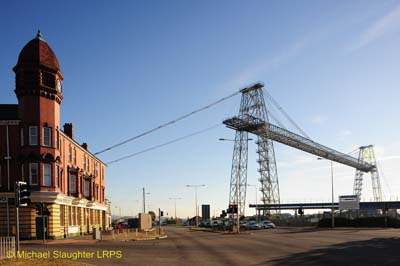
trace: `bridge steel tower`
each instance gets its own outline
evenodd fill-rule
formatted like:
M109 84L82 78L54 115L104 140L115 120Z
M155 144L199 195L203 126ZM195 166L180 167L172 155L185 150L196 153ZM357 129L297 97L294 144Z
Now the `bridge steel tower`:
M248 141L248 131L238 129L236 131L231 173L230 186L229 205L238 205L238 215L241 216L245 214L245 205L247 182ZM265 136L257 135L257 148L260 178L259 180L261 184L262 200L264 204L280 204L280 199L278 178L273 141ZM238 118L249 123L254 123L262 120L267 126L269 124L268 113L265 104L263 92L263 84L257 83L251 87L245 88L241 90L242 96Z
M371 175L372 187L373 191L374 201L382 201L382 195L379 175L374 152L373 145L364 146L360 147L359 152L358 160L361 162L366 162L374 166L370 171ZM364 172L358 169L357 168L355 175L353 191L353 194L358 196L360 199L362 191L363 176Z

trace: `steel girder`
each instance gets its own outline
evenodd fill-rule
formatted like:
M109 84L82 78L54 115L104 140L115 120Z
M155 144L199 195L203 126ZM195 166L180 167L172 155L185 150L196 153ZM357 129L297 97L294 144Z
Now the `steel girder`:
M245 204L247 184L247 171L248 149L248 131L236 129L236 132L231 174L229 204L238 204L239 214L241 216L245 214ZM262 197L263 204L280 204L278 176L277 171L274 148L272 140L258 135L257 143L258 147L257 152L259 157L258 161L259 165L260 178ZM268 125L268 115L265 103L262 89L263 85L257 84L255 86L241 90L242 96L239 114L238 118L253 124L256 121L262 121Z
M372 144L368 146L364 146L360 147L359 152L358 160L361 162L366 162L374 166L370 171L371 175L372 187L373 191L374 201L382 201L382 195L379 174L378 169L376 166L376 160ZM354 195L361 197L362 192L363 176L363 172L357 169L355 175L353 191Z

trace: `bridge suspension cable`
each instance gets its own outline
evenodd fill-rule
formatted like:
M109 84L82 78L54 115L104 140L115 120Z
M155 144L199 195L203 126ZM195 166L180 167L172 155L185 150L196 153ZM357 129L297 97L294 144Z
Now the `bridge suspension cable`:
M221 122L217 124L212 126L192 133L166 142L161 144L156 145L151 147L119 158L112 161L105 163L109 165L110 164L116 163L126 159L131 158L138 155L169 145L177 142L194 136L211 130L220 126L221 126Z
M272 103L285 117L303 136L309 139L311 139L305 132L289 115L282 107L267 90L265 92L267 97ZM285 127L278 123L279 126L285 128ZM275 118L274 120L276 120ZM270 115L270 112L269 113Z
M210 108L216 105L237 95L240 93L240 89L239 91L224 97L207 105L188 113L168 122L151 129L132 137L120 142L113 145L97 152L93 155L97 155L113 149L120 146L144 136L163 128L185 119L195 114Z

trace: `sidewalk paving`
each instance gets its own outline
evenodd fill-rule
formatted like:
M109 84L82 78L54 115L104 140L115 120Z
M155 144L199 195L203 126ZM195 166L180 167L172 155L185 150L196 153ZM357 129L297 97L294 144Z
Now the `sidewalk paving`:
M48 245L55 244L80 244L78 243L87 244L91 244L99 242L101 240L96 240L92 239L92 235L84 235L86 236L81 236L68 238L62 239L53 239L45 240L45 244L50 244ZM34 244L41 245L43 244L43 240L21 240L20 243L22 245L29 245Z

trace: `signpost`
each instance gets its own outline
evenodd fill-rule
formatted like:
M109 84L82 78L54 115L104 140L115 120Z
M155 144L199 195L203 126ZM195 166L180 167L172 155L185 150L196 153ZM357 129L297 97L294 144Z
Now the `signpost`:
M339 196L339 210L359 210L360 208L360 201L358 196L356 195L346 195L342 196Z

